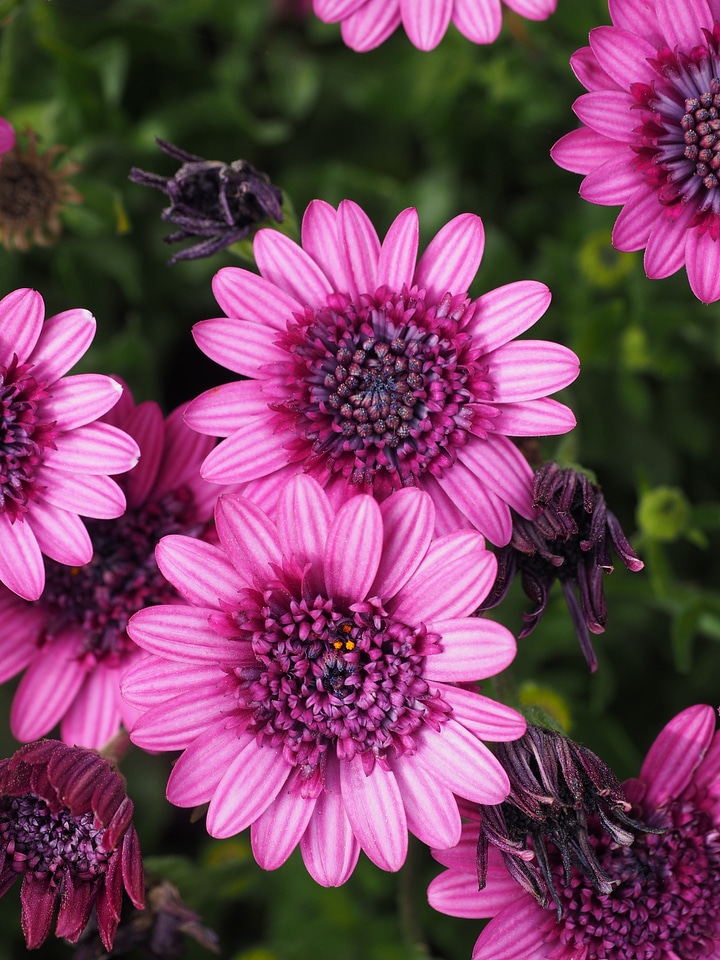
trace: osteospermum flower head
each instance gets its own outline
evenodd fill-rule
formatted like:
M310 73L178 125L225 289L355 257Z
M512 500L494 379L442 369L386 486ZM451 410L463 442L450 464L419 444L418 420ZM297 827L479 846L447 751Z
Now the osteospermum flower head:
M38 948L48 936L57 912L55 935L77 943L94 907L100 936L107 951L111 950L120 915L123 888L138 909L144 906L143 867L137 835L132 824L133 805L125 792L121 778L98 754L48 739L23 746L9 759L0 761L0 896L21 878L22 926L28 948Z
M215 512L220 547L181 537L166 537L157 548L159 567L190 605L143 609L130 620L129 633L151 656L129 670L122 690L135 706L146 710L132 730L132 740L148 750L183 750L167 785L169 801L188 808L209 802L206 826L213 837L229 837L250 826L254 856L268 870L280 865L299 842L307 869L322 885L342 884L354 869L361 847L380 868L396 871L405 860L408 828L425 842L450 847L461 836L456 794L478 802L497 803L509 792L507 776L481 739L510 740L524 732L526 722L514 711L460 685L498 672L514 658L515 642L504 626L469 615L492 582L496 561L476 531L462 531L433 540L434 508L429 495L412 489L396 492L381 505L365 494L352 498L336 510L315 479L298 475L281 492L276 523L247 498L222 495Z
M165 419L157 403L147 401L136 406L127 387L120 401L102 420L127 433L138 445L142 456L136 467L117 480L127 499L126 513L115 519L97 519L86 522L94 547L90 562L72 567L47 559L45 587L39 599L29 603L0 586L0 615L5 628L0 634L0 683L25 670L13 700L10 717L10 729L17 740L33 740L50 732L59 721L63 741L99 749L118 733L121 724L130 727L136 716L120 695L120 676L140 652L125 630L130 616L148 604L177 601L179 596L159 571L153 550L162 536L174 534L209 536L217 489L199 478L199 465L212 447L212 440L192 432L183 422L180 408Z
M476 859L478 824L466 824L462 841L453 851L437 852L436 857L449 868L430 885L429 900L436 909L454 916L492 918L476 942L472 960L596 960L718 960L720 956L720 737L715 731L715 710L699 704L685 710L670 721L652 745L637 779L624 782L623 791L633 806L632 815L654 832L639 832L630 846L616 841L597 816L588 819L588 840L602 869L614 882L611 893L599 893L592 882L575 869L566 881L560 855L549 850L549 863L561 910L560 918L554 906L546 910L511 878L497 849L490 847L486 889L478 890Z
M579 192L589 202L623 207L613 230L613 244L621 251L645 250L644 264L647 275L653 279L665 278L685 266L692 291L703 302L720 300L720 138L720 0L610 0L613 25L592 29L589 46L578 50L570 60L576 75L588 90L572 107L584 126L560 139L551 152L559 166L586 175Z
M94 422L118 401L123 388L109 377L90 374L64 376L82 356L95 335L95 320L86 310L73 309L45 319L43 298L35 290L19 289L0 300L0 581L19 596L32 600L41 596L45 581L42 553L61 564L83 565L93 556L91 540L79 516L114 518L125 510L125 495L110 475L122 473L134 466L140 456L136 442L123 431L109 424Z
M303 216L302 248L275 230L261 230L255 237L254 252L261 276L232 266L217 273L212 290L228 317L203 321L193 331L203 352L247 379L212 388L187 406L186 421L199 432L227 437L205 460L203 476L215 483L247 482L245 495L270 505L285 478L302 471L311 473L336 500L364 491L382 500L395 490L414 485L432 494L441 533L471 524L499 545L511 536L510 505L523 516L533 517L531 498L532 470L509 436L565 433L576 423L570 409L546 396L576 379L578 358L562 345L534 340L512 341L546 311L551 295L543 284L531 281L513 283L472 300L467 292L482 258L485 234L479 217L469 214L457 217L439 232L418 261L418 216L414 208L403 211L392 224L382 244L367 216L356 204L345 200L337 209L315 200Z
M491 43L498 37L502 23L502 9L500 0L314 0L314 9L319 19L329 23L340 22L344 42L355 51L363 52L379 46L402 24L413 45L422 50L431 50L440 43L451 21L460 32L470 40L479 44ZM557 0L504 0L507 8L531 20L544 20L555 11Z

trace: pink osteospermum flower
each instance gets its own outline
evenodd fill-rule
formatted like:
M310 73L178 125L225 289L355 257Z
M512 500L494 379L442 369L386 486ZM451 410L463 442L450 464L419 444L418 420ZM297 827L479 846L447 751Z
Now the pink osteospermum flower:
M126 794L121 777L98 754L50 739L23 746L11 758L0 761L0 897L21 877L22 929L29 949L37 948L46 940L55 919L55 936L77 942L95 908L99 934L107 951L111 951L121 912L123 888L138 909L144 906L143 865L136 832L132 823L133 805Z
M691 288L700 301L711 302L720 299L720 39L720 0L609 0L613 26L601 26L590 32L590 46L578 50L571 59L573 70L589 92L581 96L572 107L584 126L564 136L553 148L552 156L561 167L586 175L579 192L588 201L604 205L623 205L613 231L613 246L622 251L645 250L644 263L648 278L665 278L685 266Z
M95 320L88 311L74 308L44 320L44 304L39 292L20 288L0 300L0 581L19 596L31 600L39 597L46 582L42 554L62 564L81 565L88 562L93 554L90 538L80 517L110 518L119 516L125 508L125 498L118 484L108 475L123 473L135 465L140 451L133 439L113 425L95 422L118 401L122 387L109 377L90 374L64 376L83 355L95 334Z
M16 138L14 127L4 117L0 117L0 155L9 152L15 146Z
M435 854L449 868L430 885L429 900L436 909L453 916L493 918L478 938L472 960L642 960L719 960L720 948L720 737L715 731L715 710L702 704L683 711L665 727L649 750L638 779L623 784L626 797L633 805L632 817L664 833L639 833L628 847L616 842L595 817L588 821L589 842L603 870L616 884L612 892L602 896L574 867L568 883L559 854L549 859L562 912L560 920L554 903L546 910L511 878L496 847L490 847L486 888L478 890L477 857L478 823L465 824L463 838L455 850Z
M118 732L121 725L131 726L136 714L120 695L121 672L140 654L125 628L132 613L149 604L179 601L178 595L159 572L153 550L161 537L171 533L208 536L218 489L199 478L199 466L213 445L212 440L190 431L183 422L181 409L164 419L159 406L151 401L136 406L126 388L118 405L103 419L122 429L136 441L142 453L139 465L118 480L127 498L127 510L120 518L88 521L95 553L86 565L69 567L48 559L45 587L38 601L28 602L0 587L0 616L5 627L0 634L0 683L25 670L13 700L10 718L11 733L19 740L33 740L50 732L59 721L63 741L99 749Z
M459 840L461 825L455 794L494 804L506 796L510 785L501 766L481 740L511 740L523 734L525 722L518 713L469 689L467 683L501 671L515 657L515 641L506 627L470 615L492 583L497 562L476 531L462 531L433 540L434 508L430 496L412 488L395 493L381 505L367 495L354 496L336 511L317 481L302 475L292 478L281 493L275 523L248 498L221 495L215 514L220 547L181 537L166 537L157 548L159 566L190 606L165 605L140 611L130 620L129 634L152 655L128 670L122 690L134 706L146 710L132 730L132 741L149 750L184 750L168 782L167 799L183 808L208 803L207 828L212 837L230 837L250 826L254 855L264 869L278 868L299 843L308 872L322 885L341 885L353 871L361 848L381 869L398 870L406 858L408 829L426 843L448 848Z
M473 525L497 545L509 542L512 529L510 506L523 516L532 517L532 470L509 436L559 434L574 427L572 411L546 396L575 380L579 367L577 356L561 345L538 340L509 341L532 326L547 308L551 297L545 285L531 281L512 283L472 300L466 294L481 261L485 236L480 218L469 213L455 218L438 233L418 262L418 215L408 208L394 220L382 245L366 214L354 203L345 200L337 210L323 201L313 201L303 217L302 248L275 230L259 230L253 248L261 276L239 268L223 268L215 277L212 290L228 317L203 321L193 330L198 344L207 355L247 379L213 388L189 404L185 421L199 432L227 438L207 456L203 476L215 483L247 483L245 495L269 506L286 478L300 471L311 472L336 502L358 492L370 492L380 501L397 488L416 485L430 493L437 509L439 533Z
M492 43L499 35L502 23L502 9L500 0L314 0L314 11L321 20L330 23L341 22L342 39L352 49L362 52L378 47L402 24L412 44L422 50L431 50L440 43L451 21L463 35L473 42L480 44ZM555 11L557 0L504 0L508 8L531 20L544 20Z

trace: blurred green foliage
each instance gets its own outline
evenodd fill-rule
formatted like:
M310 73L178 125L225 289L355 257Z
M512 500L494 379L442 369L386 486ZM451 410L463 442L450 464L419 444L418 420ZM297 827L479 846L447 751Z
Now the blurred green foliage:
M561 0L555 17L533 24L508 13L499 42L485 48L472 45L452 29L435 52L421 54L400 31L378 50L360 56L343 47L337 26L280 18L268 0L0 0L0 112L20 130L32 126L43 150L62 143L83 170L72 179L85 202L64 211L65 232L56 246L23 254L0 252L0 288L37 287L51 312L84 305L98 317L98 336L82 367L124 376L140 399L155 397L169 409L228 377L192 344L191 325L218 312L209 283L219 266L241 262L232 251L170 268L160 215L165 197L127 181L131 166L171 176L176 166L153 143L156 135L213 160L247 159L285 190L299 220L310 199L359 201L383 233L403 206L419 207L424 243L451 217L470 210L484 218L487 250L472 293L528 277L546 282L554 293L553 305L530 335L565 343L581 356L582 375L562 398L575 409L579 427L568 437L541 442L544 456L581 464L596 475L608 501L646 561L646 572L632 575L620 565L606 581L609 629L594 641L601 667L589 676L561 596L556 595L543 622L521 646L513 670L524 702L549 710L625 777L637 772L643 752L669 716L693 702L720 702L720 509L717 416L720 313L695 301L683 273L660 282L645 279L641 255L618 254L609 245L616 210L585 204L577 195L579 178L555 167L547 151L575 122L570 106L581 90L568 65L569 56L608 15L603 0ZM222 938L225 960L418 960L423 957L468 958L479 925L435 915L425 903L424 888L436 870L427 852L417 848L401 877L382 874L364 860L345 888L327 891L312 884L297 856L271 875L253 863L247 837L209 842L203 825L163 801L169 758L132 755L125 766L144 850ZM23 955L16 890L1 900L0 960ZM517 632L526 603L516 584L496 616ZM70 947L48 943L41 956L70 957ZM187 957L208 956L190 942Z

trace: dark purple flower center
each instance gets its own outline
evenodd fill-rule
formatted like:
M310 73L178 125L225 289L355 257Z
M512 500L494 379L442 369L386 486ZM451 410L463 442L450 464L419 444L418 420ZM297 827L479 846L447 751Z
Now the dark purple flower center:
M56 431L54 422L44 422L39 411L39 403L48 396L43 384L37 381L31 373L32 364L19 364L15 355L12 361L7 367L0 365L0 513L5 513L13 523L25 514L30 500L37 499L37 473L43 462L43 452L46 447L52 447Z
M90 812L74 816L65 808L56 813L51 812L45 800L31 793L18 796L5 795L0 800L0 850L4 855L3 873L10 868L18 873L30 872L37 876L49 874L58 884L62 882L64 873L68 871L76 878L84 880L92 879L105 872L110 855L101 845L105 829L94 826L94 815Z
M660 78L651 84L635 84L631 90L642 111L642 124L637 130L636 150L638 166L647 182L658 188L660 202L667 205L672 216L679 216L685 204L692 203L695 214L691 225L700 225L715 232L719 229L715 224L720 217L720 197L718 173L720 162L720 25L715 23L712 31L706 30L707 46L695 48L689 55L663 48L652 63Z
M590 841L605 872L619 882L611 894L601 896L574 870L570 885L565 882L561 863L555 863L556 886L564 912L563 920L557 923L553 912L544 929L546 942L560 942L564 946L551 955L559 957L581 957L585 960L666 960L670 953L684 960L703 960L716 954L720 937L720 835L705 802L691 787L666 809L654 813L649 819L649 826L665 828L664 834L639 834L631 846L621 846L615 843L597 826Z
M273 405L285 424L290 421L298 439L291 447L291 456L329 474L340 474L353 483L373 485L380 494L414 483L426 471L439 475L456 460L457 448L466 442L471 425L481 431L483 418L495 415L493 409L468 406L492 399L492 388L472 337L461 329L471 320L475 306L464 296L447 295L437 304L426 302L424 290L403 288L401 295L384 288L352 300L344 294L333 294L324 308L306 310L288 323L288 332L278 341L291 355L283 381L286 399Z
M285 758L309 776L315 772L329 748L335 748L338 757L349 759L360 753L370 769L376 760L414 750L414 736L423 724L430 724L436 729L449 713L449 708L423 677L426 656L440 651L440 637L422 626L411 627L388 616L378 599L352 605L351 609L337 609L333 601L321 596L298 599L283 585L271 584L262 595L251 592L246 610L254 610L242 628L242 638L250 640L258 666L237 671L240 682L237 693L240 705L252 712L251 727L270 745L282 747Z
M200 531L192 491L184 486L165 494L159 501L150 501L114 520L88 520L87 524L94 548L93 559L83 567L70 567L50 560L46 561L46 585L42 597L34 603L46 612L46 620L40 639L41 644L51 640L68 628L82 632L83 642L78 655L87 659L89 666L102 659L110 658L111 665L135 646L126 633L127 622L132 615L145 606L177 602L177 594L159 571L155 557L155 547L161 537L171 534L197 535Z

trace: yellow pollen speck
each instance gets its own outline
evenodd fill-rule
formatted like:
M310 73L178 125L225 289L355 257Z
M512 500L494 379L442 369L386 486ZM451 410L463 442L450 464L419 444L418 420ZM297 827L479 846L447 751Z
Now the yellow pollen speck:
M334 642L333 643L333 647L337 650L341 649L343 645L341 641L336 641Z
M355 642L350 640L346 641L345 646L346 650L351 651L353 650L355 646Z
M346 634L350 633L352 629L352 625L348 623L346 623L342 625L341 630Z
M71 566L69 571L72 576L76 575L80 572L80 568L75 566Z

